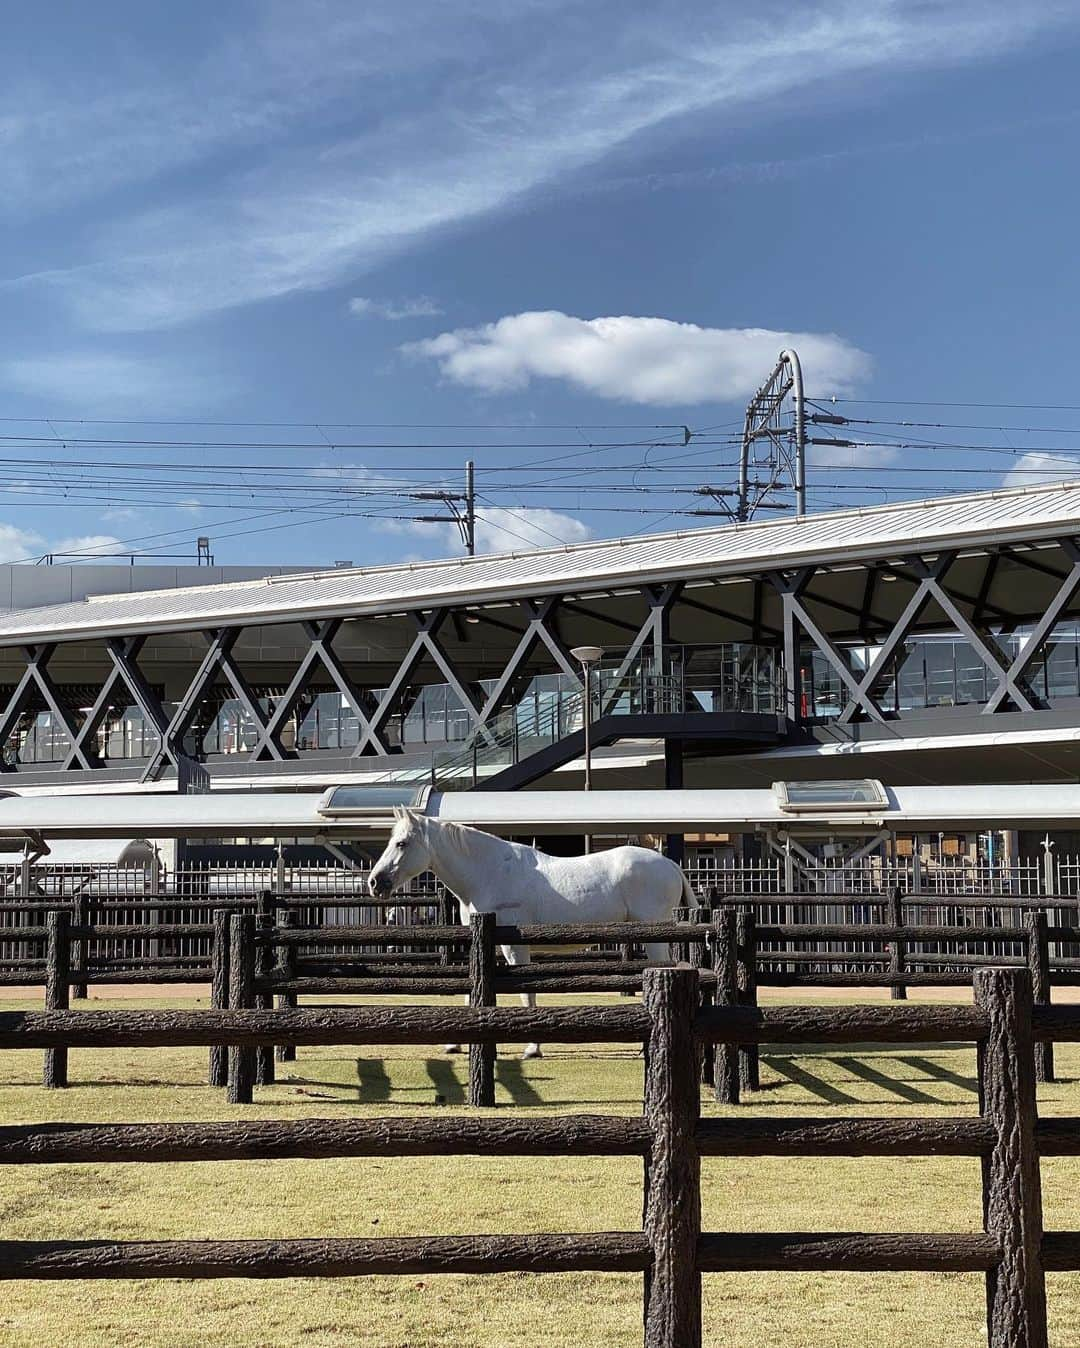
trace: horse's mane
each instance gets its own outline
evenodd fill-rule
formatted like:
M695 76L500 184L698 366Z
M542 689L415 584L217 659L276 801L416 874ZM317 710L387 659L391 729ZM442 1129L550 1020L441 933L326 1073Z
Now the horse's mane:
M475 844L477 839L491 840L493 836L477 829L451 821L447 821L422 816L424 827L434 824L439 828L459 852L467 856L474 856L477 850Z

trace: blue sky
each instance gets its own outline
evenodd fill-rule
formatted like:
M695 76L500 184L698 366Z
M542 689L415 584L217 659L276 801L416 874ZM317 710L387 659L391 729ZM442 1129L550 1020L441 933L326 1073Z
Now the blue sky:
M452 528L415 522L409 491L456 486L465 457L477 460L484 549L703 524L694 485L731 481L732 428L783 344L799 350L813 396L858 398L841 409L875 424L844 432L859 448L818 451L811 477L814 508L1044 479L1071 471L1080 424L1080 393L1070 380L1075 310L1079 11L1073 3L954 3L666 4L482 0L148 6L104 0L97 6L53 4L6 15L4 84L0 94L0 257L1 560L70 549L189 551L198 532L211 536L219 562L385 562L454 550Z

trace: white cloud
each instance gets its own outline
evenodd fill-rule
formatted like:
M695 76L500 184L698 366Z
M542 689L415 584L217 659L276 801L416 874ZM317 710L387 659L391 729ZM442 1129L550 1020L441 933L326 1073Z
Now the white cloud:
M204 164L210 186L196 196L186 178L183 204L125 212L82 244L81 256L7 282L56 294L90 328L114 331L160 328L240 304L333 284L372 267L425 235L500 209L597 161L638 134L687 116L788 107L793 94L815 87L857 89L867 76L981 61L1078 20L1075 6L1059 0L961 0L931 7L922 0L819 0L800 9L797 23L778 5L736 6L685 0L674 16L598 0L584 25L578 8L553 0L471 0L466 9L425 0L406 6L372 2L363 6L276 4L256 7L255 26L205 55L161 68L167 53L143 54L136 71L104 69L97 84L57 95L57 84L9 87L0 111L0 144L5 152L5 203L22 212L37 210L61 193L93 195L127 182L151 184L166 170Z
M544 508L517 506L513 507L487 507L477 512L476 529L476 545L479 552L493 553L556 546L560 543L575 543L585 541L593 535L591 529L578 519L568 514Z
M741 399L752 395L782 348L795 347L799 353L809 389L821 392L848 391L869 369L869 357L841 338L830 334L781 332L755 328L715 329L661 318L625 316L582 319L555 311L514 314L479 328L457 330L403 346L405 353L436 359L445 378L492 394L525 388L533 378L560 379L597 396L643 404L678 405Z
M33 557L41 552L42 537L36 533L10 524L0 523L0 563L14 562Z
M396 321L424 317L433 317L441 315L444 311L433 299L424 296L413 298L405 298L398 300L380 301L362 297L355 297L349 301L349 312L358 317L370 317Z
M128 522L138 517L139 512L133 508L127 507L111 507L102 512L101 519L106 522Z
M29 356L0 361L0 387L56 405L78 407L84 416L145 412L150 407L156 415L172 411L204 409L218 405L233 389L233 385L222 376L180 368L155 358L74 350L41 356Z
M1022 455L1003 478L1002 486L1009 487L1043 485L1047 483L1067 479L1080 475L1080 458L1066 454L1052 454L1033 452Z
M558 546L562 544L582 542L592 537L592 530L580 520L566 513L539 507L522 506L504 507L486 506L476 512L476 553L497 553ZM376 523L375 527L383 532L409 535L439 541L441 555L458 554L461 550L461 536L455 523L425 523L391 519Z
M118 538L105 534L95 534L64 538L51 545L47 551L60 555L70 554L88 557L101 556L123 551L124 546ZM65 555L64 560L69 560Z

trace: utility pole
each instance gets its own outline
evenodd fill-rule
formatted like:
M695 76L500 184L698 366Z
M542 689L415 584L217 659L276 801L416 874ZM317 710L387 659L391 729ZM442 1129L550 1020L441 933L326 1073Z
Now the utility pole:
M411 492L408 499L419 501L436 501L446 506L450 517L457 526L466 554L471 557L475 555L475 462L469 459L465 466L465 493L456 493L447 491ZM437 523L446 523L446 515L421 515L413 517L416 522Z

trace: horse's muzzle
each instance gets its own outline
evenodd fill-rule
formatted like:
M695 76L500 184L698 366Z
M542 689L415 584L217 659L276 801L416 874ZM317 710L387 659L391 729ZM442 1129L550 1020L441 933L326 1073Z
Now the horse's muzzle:
M393 892L393 882L384 874L372 874L368 879L367 887L371 896L379 898L387 897Z

